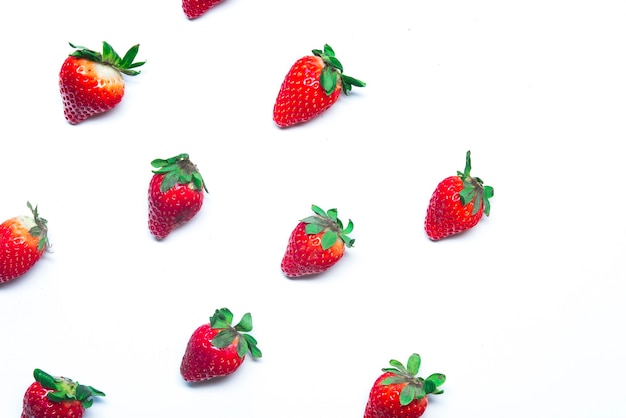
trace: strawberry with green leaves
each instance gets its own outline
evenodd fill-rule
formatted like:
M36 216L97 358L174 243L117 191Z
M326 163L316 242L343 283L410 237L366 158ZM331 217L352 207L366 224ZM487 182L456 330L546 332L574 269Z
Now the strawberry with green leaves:
M338 217L337 209L330 209L326 211L312 204L313 215L300 220L290 236L281 264L281 269L286 276L292 278L324 272L334 265L343 257L346 247L351 248L356 240L349 237L354 227L353 223L350 219L345 229L342 222Z
M165 238L175 229L190 221L200 210L203 204L206 187L203 179L198 169L190 160L188 154L180 154L177 156L166 159L154 159L151 164L154 168L148 191L149 215L148 225L151 233L154 237L160 240Z
M24 216L18 216L7 220L0 225L0 283L8 282L23 275L33 267L40 259L49 246L47 235L47 220L40 217L36 206L33 208L29 201L27 205L32 215Z
M185 14L189 19L195 19L203 15L216 5L224 0L182 0L182 7Z
M369 395L364 414L364 418L419 418L425 411L428 404L428 394L438 395L444 392L439 388L446 380L445 375L438 373L432 374L426 379L417 376L421 363L421 357L414 353L409 357L406 367L400 362L396 360L390 360L391 367L382 369L383 373L377 378L372 387Z
M146 62L134 62L140 45L135 45L128 50L124 57L120 57L114 49L107 42L103 42L103 53L70 44L75 50L65 60L61 68L59 76L59 85L64 107L64 114L67 121L71 124L77 124L88 118L111 110L121 102L125 92L125 83L123 75L134 76L141 73L134 69L142 65Z
M194 331L188 342L180 367L180 372L184 380L188 382L198 382L229 375L235 372L244 361L248 352L256 359L261 358L262 354L257 345L256 339L248 333L252 330L252 319L250 313L245 313L240 322L233 326L233 314L228 308L222 308L215 311L208 324L203 324Z
M489 199L493 197L494 191L491 186L484 186L481 178L470 176L471 166L470 151L467 151L464 172L457 172L456 176L447 177L438 184L431 197L427 211L424 227L427 235L431 240L436 241L467 230L476 226L484 214L489 216L490 210L490 204Z
M21 418L82 418L87 408L91 407L96 396L105 396L104 393L90 386L83 385L68 378L62 377L55 377L39 369L34 369L34 375L35 381L29 387L24 396Z
M342 92L348 96L353 87L365 87L366 83L343 74L343 67L341 63L336 57L334 50L326 44L322 50L317 49L312 51L313 55L304 56L296 61L292 66L285 77L275 101L273 112L273 120L279 127L284 128L311 120L316 117L336 103Z

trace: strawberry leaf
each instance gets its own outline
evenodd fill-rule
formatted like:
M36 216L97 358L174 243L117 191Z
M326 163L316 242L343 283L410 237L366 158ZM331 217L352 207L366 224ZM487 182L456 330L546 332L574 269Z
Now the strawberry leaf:
M305 228L305 233L311 235L315 235L321 232L325 229L325 226L313 223L308 223Z
M322 217L327 217L327 215L325 211L319 207L313 204L311 208L313 212Z
M417 354L413 353L409 358L407 362L407 370L409 375L415 376L418 374L421 363L421 357Z
M334 209L329 209L327 212L328 217L337 223L338 219L337 217L338 215L337 209L333 208Z
M219 332L211 341L212 345L218 348L223 348L227 347L232 344L234 340L239 334L234 329L229 327Z
M409 404L415 399L422 393L422 398L425 394L423 388L417 386L413 384L406 384L402 389L400 393L400 404L404 406Z
M57 389L56 379L54 377L40 369L35 369L33 373L34 379L41 384L42 387L55 390Z
M257 342L255 338L248 334L244 334L243 336L246 340L248 344L248 347L253 358L261 358L262 354L261 350L257 347Z
M252 320L250 313L246 313L235 327L236 330L242 332L249 332L253 329Z
M327 230L322 236L321 243L323 249L325 250L331 247L336 243L338 236L337 232L331 230Z
M164 193L172 188L177 184L179 176L177 175L179 174L174 171L170 171L164 175L162 182L160 186L160 191Z
M343 234L348 235L346 234L350 234L353 230L354 226L353 222L349 219L348 225L343 230Z
M334 91L337 85L338 76L336 71L330 66L325 66L322 71L320 78L320 83L322 87L327 95L331 95Z

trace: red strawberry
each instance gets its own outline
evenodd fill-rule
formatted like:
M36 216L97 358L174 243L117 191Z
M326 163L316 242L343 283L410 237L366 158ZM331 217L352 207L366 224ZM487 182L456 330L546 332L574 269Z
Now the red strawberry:
M489 217L490 205L489 199L495 194L493 188L489 186L483 186L483 182L479 177L470 177L471 164L470 151L467 151L465 169L463 173L457 172L457 176L450 176L439 183L431 197L425 220L425 232L431 240L438 240L467 230L475 226L482 217L483 213Z
M297 277L305 275L320 273L327 270L334 265L343 257L346 246L350 248L355 242L347 235L354 229L351 219L344 230L341 220L337 218L337 209L331 209L326 212L317 206L312 205L314 215L301 220L291 234L281 265L282 272L288 277Z
M27 205L33 216L20 216L9 219L0 225L0 284L16 278L24 274L35 265L48 247L47 230L47 220L39 216L37 207L33 208L28 201Z
M263 355L258 348L256 339L247 333L252 330L252 319L250 314L246 313L237 325L232 326L233 314L227 308L217 309L211 318L209 324L205 324L196 329L190 338L180 366L180 371L184 380L190 382L198 382L207 380L217 377L229 375L236 371L242 364L249 350L253 358L259 358Z
M409 358L406 368L401 362L394 360L390 361L391 368L383 368L383 373L376 380L370 392L364 415L364 418L416 418L421 416L426 410L428 403L427 395L444 393L438 387L445 382L445 375L438 373L430 375L426 380L417 376L421 362L419 354L412 354Z
M191 220L200 210L202 206L206 189L203 179L197 168L189 159L188 154L181 154L166 160L162 159L154 159L151 164L158 170L153 170L154 174L150 182L148 195L149 209L149 230L155 238L162 239L166 237L176 228Z
M81 418L87 408L92 406L94 396L105 396L104 393L90 386L85 386L64 377L54 377L38 369L34 369L34 374L35 382L30 385L25 394L23 401L23 410L20 418Z
M194 19L199 17L206 13L210 9L212 8L223 0L182 0L182 7L184 12L189 19Z
M139 45L132 46L122 59L107 42L103 42L103 54L98 52L70 44L76 50L66 58L61 68L59 78L60 91L63 100L65 117L69 123L76 124L92 116L111 110L120 103L124 95L125 83L122 73L129 76L135 76L141 72L132 69L144 64L145 62L133 62L139 49Z
M273 110L273 120L279 127L283 128L307 121L317 116L326 110L337 101L342 91L348 96L353 86L364 87L366 83L343 74L343 66L335 56L334 50L328 45L324 45L324 50L312 50L313 56L305 56L296 61L287 74L280 88Z

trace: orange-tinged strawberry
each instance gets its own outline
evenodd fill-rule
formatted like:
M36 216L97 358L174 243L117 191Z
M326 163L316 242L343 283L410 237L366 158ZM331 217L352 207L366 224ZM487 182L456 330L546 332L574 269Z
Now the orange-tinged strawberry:
M424 227L427 235L432 241L439 240L460 233L476 226L484 214L489 216L490 210L490 204L489 199L495 194L492 186L484 186L481 178L470 176L471 166L470 151L466 152L466 164L464 172L457 172L457 176L451 176L446 178L438 184L431 197L427 211Z
M40 258L48 247L47 228L47 220L40 217L36 205L34 209L29 201L27 205L31 212L31 215L25 216L18 216L7 220L0 225L0 283L7 282L21 276L31 269Z
M346 247L352 247L355 240L347 236L353 231L353 223L350 219L345 229L342 222L337 216L337 209L330 209L326 211L312 204L312 209L315 215L302 219L291 233L281 264L281 269L286 276L292 278L324 272L334 265L343 257Z
M335 56L334 51L329 45L325 45L323 50L312 50L313 56L303 56L293 64L284 79L275 102L273 112L273 120L279 127L283 128L308 121L319 115L337 102L342 91L347 95L353 87L365 87L366 83L343 74L343 66Z
M35 369L33 373L35 380L29 387L26 392L23 399L23 407L21 418L79 418L83 417L85 410L91 407L95 396L105 396L104 393L90 386L82 385L68 378L52 376L45 372L39 369Z
M409 358L406 367L400 362L396 360L390 360L391 367L382 369L383 373L376 379L370 391L363 418L418 418L424 413L427 407L429 394L440 394L444 391L438 388L446 381L446 376L438 372L425 379L417 376L421 363L421 357L414 353Z
M233 314L228 308L222 308L216 310L209 323L202 325L195 330L189 340L180 367L180 371L184 380L190 382L198 382L229 375L235 372L244 361L248 352L256 359L261 358L262 354L257 345L257 340L248 333L252 330L252 318L250 313L246 313L238 324L232 326Z
M103 52L101 53L82 47L69 45L76 50L66 58L61 68L59 76L59 85L64 107L64 116L70 124L77 124L90 117L111 110L121 102L125 92L125 83L123 75L134 76L141 72L133 69L145 64L145 62L134 62L140 45L135 45L129 49L122 59L107 42L103 42Z
M189 19L195 19L205 14L208 10L212 8L219 3L220 3L224 0L182 0L182 7L185 14Z
M164 239L175 229L190 221L200 210L202 206L206 189L203 179L197 168L189 159L189 154L182 154L168 159L154 159L151 164L156 169L150 182L148 192L149 214L148 224L151 234L158 239Z

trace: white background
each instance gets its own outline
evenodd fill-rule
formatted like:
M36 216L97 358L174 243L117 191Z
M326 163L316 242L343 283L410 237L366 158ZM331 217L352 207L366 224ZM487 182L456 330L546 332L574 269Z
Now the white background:
M362 417L371 385L392 357L404 362L413 351L422 355L422 375L446 373L445 394L430 399L427 417L625 417L625 291L624 154L626 99L626 5L620 1L360 1L227 0L195 21L187 20L178 1L51 1L0 2L1 76L0 219L27 213L30 200L48 220L52 250L27 275L0 287L0 417L17 417L34 368L73 378L107 393L88 412L88 417ZM106 39L120 54L140 42L138 59L147 61L139 77L127 77L126 95L116 110L73 126L64 120L57 75L72 43L99 50ZM282 131L272 121L272 106L286 72L296 59L329 42L349 75L367 82L316 120ZM193 386L180 378L179 365L190 333L220 307L229 307L237 318L250 311L263 359L247 359L234 376ZM169 157L186 152L204 176L209 192L199 215L160 243L147 230L147 194L152 159ZM280 263L288 238L299 219L309 215L311 204L338 209L342 220L353 219L355 245L332 270L309 280L289 280L281 274ZM422 225L430 196L438 181L463 169L467 149L472 151L473 173L495 188L491 216L467 233L435 243L426 238Z

